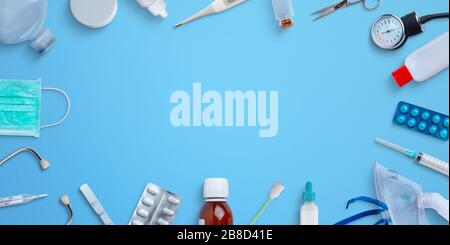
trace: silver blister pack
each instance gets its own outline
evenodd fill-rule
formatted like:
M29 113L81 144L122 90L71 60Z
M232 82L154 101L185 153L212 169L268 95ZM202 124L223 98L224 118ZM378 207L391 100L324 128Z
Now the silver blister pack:
M146 187L134 211L131 219L129 223L131 225L170 225L173 221L180 206L181 202L181 197L162 188L150 182Z

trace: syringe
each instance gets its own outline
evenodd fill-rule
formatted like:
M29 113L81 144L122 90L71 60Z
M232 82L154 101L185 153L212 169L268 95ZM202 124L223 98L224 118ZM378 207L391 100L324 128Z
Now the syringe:
M419 153L394 144L383 139L378 138L377 137L376 142L394 150L415 159L416 162L422 165L432 169L436 171L446 175L449 176L449 165L448 163L436 158L424 153L420 152Z
M0 198L0 208L5 207L13 206L18 205L25 204L38 199L44 198L48 196L47 194L38 195L22 194L23 195L19 195L8 197Z

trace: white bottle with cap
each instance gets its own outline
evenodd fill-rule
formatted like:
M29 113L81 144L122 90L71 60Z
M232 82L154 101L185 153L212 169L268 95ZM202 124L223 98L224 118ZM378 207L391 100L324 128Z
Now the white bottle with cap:
M442 35L412 53L406 58L405 65L393 72L392 75L398 86L401 87L413 80L417 82L421 82L429 79L445 69L449 67L449 32L447 32Z
M166 9L166 2L165 4L164 0L136 0L139 4L141 7L145 8L154 16L161 16L162 18L166 18L168 15L168 13Z
M315 192L313 192L313 187L311 182L307 182L306 185L306 189L304 193L303 194L303 200L304 202L300 210L300 225L318 225L319 223L318 219L319 211L317 205L315 204L316 196Z
M47 0L23 0L19 1L15 0L0 0L0 44L15 44L30 40L30 46L40 54L42 54L49 50L54 44L56 40L51 31L43 26L47 13Z
M233 216L230 208L228 205L227 200L229 195L228 184L228 180L223 178L209 178L204 180L204 193L205 203L200 213L199 224L204 225L233 225Z

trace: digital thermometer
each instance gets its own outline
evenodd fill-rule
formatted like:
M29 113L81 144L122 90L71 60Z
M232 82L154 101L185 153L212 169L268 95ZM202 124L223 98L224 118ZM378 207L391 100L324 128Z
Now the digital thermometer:
M246 1L247 0L214 0L211 4L202 10L190 17L180 22L174 26L175 28L202 17L225 11L242 3Z

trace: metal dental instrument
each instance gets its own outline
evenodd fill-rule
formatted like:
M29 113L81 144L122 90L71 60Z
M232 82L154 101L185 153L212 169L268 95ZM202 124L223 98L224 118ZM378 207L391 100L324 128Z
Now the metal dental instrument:
M0 208L19 205L25 204L39 199L45 198L49 195L46 194L36 195L25 194L21 194L23 195L19 195L8 197L0 197Z
M419 153L394 144L383 139L378 138L377 137L376 142L403 154L415 159L416 162L422 165L432 169L445 175L449 176L449 165L448 163L443 161L424 153L420 152Z
M65 224L66 225L71 225L73 220L73 211L70 204L70 200L67 194L64 195L60 197L60 201L66 208L68 212L68 219Z
M4 158L4 159L0 161L0 166L1 166L8 161L19 154L23 152L30 152L39 160L40 166L42 170L46 170L49 166L49 162L42 157L37 151L32 148L28 148L28 147L26 148L21 148L12 153L8 156Z
M176 28L187 23L200 18L206 16L218 13L225 11L242 3L246 1L247 0L214 0L211 4L202 10L190 17L180 22L173 27Z
M353 6L360 3L363 5L364 9L369 11L377 9L380 5L381 4L381 0L358 0L354 1L344 0L338 3L322 9L311 14L312 15L317 15L317 16L314 20L314 21L326 16L337 11L337 10ZM372 6L371 3L376 3Z

